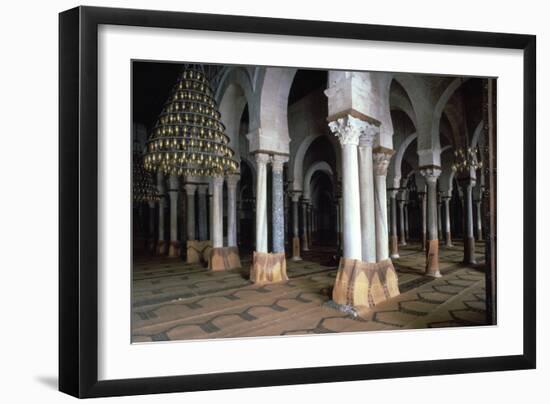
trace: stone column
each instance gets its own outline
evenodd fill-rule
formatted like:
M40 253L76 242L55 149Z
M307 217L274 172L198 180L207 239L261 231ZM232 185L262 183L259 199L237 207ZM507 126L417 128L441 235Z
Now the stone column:
M192 184L185 184L185 188L187 199L186 219L187 229L187 237L188 241L192 241L196 240L195 227L195 193L198 185Z
M156 249L155 246L155 225L154 227L155 221L154 217L155 213L155 203L154 201L148 201L149 213L148 217L149 221L148 226L149 239L149 243L147 247L149 253L150 253L154 254Z
M256 153L255 157L257 165L256 204L256 252L266 253L268 252L267 205L267 179L266 166L270 159L269 155L264 153Z
M212 216L212 236L211 234L212 246L214 248L223 248L223 187L224 177L214 177L212 181Z
M421 233L422 239L421 241L422 245L422 251L426 251L427 241L427 197L426 192L420 192L421 204L421 227L422 235Z
M208 238L212 243L213 235L213 227L214 223L213 218L214 205L213 192L214 185L213 184L213 179L211 178L209 182L208 193L208 202L209 210L208 208L209 213L208 218Z
M442 240L443 239L442 230L442 221L441 216L442 216L441 212L442 204L441 197L438 196L437 201L437 215L438 235L438 239Z
M226 180L228 193L227 204L227 241L228 247L237 247L237 204L236 198L237 186L240 176L236 175L228 175Z
M409 205L406 200L405 203L404 210L404 214L405 226L404 224L405 232L405 240L409 240L409 226L408 207Z
M199 240L204 241L208 239L208 231L207 202L207 196L208 184L200 184L198 187L198 201L199 207L198 205L199 217Z
M168 254L171 257L176 257L180 255L180 247L178 237L178 214L177 216L178 210L178 178L174 176L170 176L169 181L169 191L168 191L170 202L170 242Z
M361 210L361 229L362 251L362 261L372 263L376 263L376 235L375 214L374 191L373 160L372 148L376 134L373 124L371 130L366 130L361 136L359 140L358 154L359 166L359 186Z
M445 237L446 245L447 247L451 247L453 246L452 242L451 231L450 210L450 203L451 197L448 196L443 198L444 202L445 210Z
M482 200L477 200L476 203L477 223L477 240L479 241L483 241L482 222Z
M159 203L158 220L158 233L157 254L162 255L166 253L165 230L164 222L165 216L166 198L165 193L164 176L161 172L157 172L157 187L160 197Z
M373 158L373 162L375 186L375 213L376 235L376 254L378 262L389 259L388 223L387 204L386 197L387 193L386 186L386 182L387 170L393 151L386 149L378 148L374 150Z
M439 245L437 223L437 180L441 172L440 167L434 166L427 166L419 168L427 183L427 221L428 235L426 257L427 258L425 275L429 276L436 277L442 277L439 270L438 253Z
M468 265L476 264L475 255L475 243L473 225L473 214L472 191L475 181L470 178L461 180L461 184L463 188L464 200L464 257L463 262Z
M277 155L272 156L272 233L273 253L285 253L284 234L284 202L283 179L283 166L288 160L287 156Z
M336 221L337 237L337 241L338 255L342 254L341 253L342 247L342 212L341 208L342 200L341 196L337 196L336 209Z
M405 228L405 201L403 200L399 200L399 211L400 231L399 235L400 241L399 245L403 246L407 245L406 239Z
M362 121L349 115L329 123L330 130L338 137L342 150L342 185L343 207L343 257L348 259L362 260L362 246L359 187L358 152L357 150L361 133Z
M302 247L303 251L309 251L308 229L308 211L307 213L308 205L308 200L306 199L302 199Z
M390 256L393 260L399 258L398 245L397 217L397 190L393 189L389 191L390 197L390 221L391 225L390 232Z
M300 192L293 192L292 195L292 221L293 239L292 243L293 247L292 252L292 261L298 261L302 260L300 253L299 223L299 201L301 194Z

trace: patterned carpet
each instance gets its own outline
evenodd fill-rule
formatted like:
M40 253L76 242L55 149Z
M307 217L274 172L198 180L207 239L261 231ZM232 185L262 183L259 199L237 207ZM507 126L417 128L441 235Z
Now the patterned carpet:
M289 282L257 287L248 281L249 259L242 259L243 269L223 272L211 272L197 265L184 264L181 260L157 257L141 258L134 264L132 303L132 342L165 341L172 340L325 333L377 330L482 325L486 322L485 304L484 247L480 242L476 247L477 266L467 267L462 264L462 245L457 241L454 247L440 249L440 266L443 277L438 279L423 276L425 258L417 243L400 248L400 258L393 261L399 276L400 295L354 317L334 309L329 303L337 267L333 251L327 248L317 247L303 255L304 261L295 262L287 259Z

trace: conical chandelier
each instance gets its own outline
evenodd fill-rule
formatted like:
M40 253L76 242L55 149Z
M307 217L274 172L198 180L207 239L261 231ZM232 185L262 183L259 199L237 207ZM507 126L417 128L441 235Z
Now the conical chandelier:
M139 152L133 151L133 171L132 175L133 193L133 200L138 203L144 202L157 201L161 199L151 173L145 169L143 162L143 158Z
M225 127L220 121L220 115L210 86L201 65L186 65L167 100L153 129L147 144L144 165L147 170L171 175L186 176L221 176L225 174L235 172L238 168L237 162L232 159L234 152L229 146L229 137L224 133Z

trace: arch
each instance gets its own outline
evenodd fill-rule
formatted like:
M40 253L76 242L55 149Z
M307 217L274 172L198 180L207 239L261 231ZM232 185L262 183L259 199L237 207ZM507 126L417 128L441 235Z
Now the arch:
M325 161L319 161L312 164L308 169L304 177L303 194L304 199L311 199L311 179L314 173L318 171L321 171L327 174L333 183L334 184L333 170L329 164Z
M400 187L400 182L402 175L401 168L402 170L402 162L405 152L408 147L418 136L416 132L407 136L404 140L400 145L393 159L393 185L396 189Z
M303 162L307 151L312 143L317 139L323 135L319 133L315 133L307 136L303 139L294 155L293 160L291 167L292 172L291 173L293 180L293 191L303 191Z
M474 131L470 147L474 148L475 147L478 145L481 132L483 128L483 121L480 121L476 127L476 128Z

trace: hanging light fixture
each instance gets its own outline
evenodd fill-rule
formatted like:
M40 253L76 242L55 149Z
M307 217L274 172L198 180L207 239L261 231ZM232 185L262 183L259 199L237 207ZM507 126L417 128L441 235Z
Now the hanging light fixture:
M460 174L470 173L471 170L477 171L479 169L483 168L483 163L482 159L477 156L481 156L481 150L477 147L460 148L454 151L454 159L455 161L452 167L453 170Z
M133 171L132 175L133 191L133 200L139 203L144 202L157 201L161 198L155 185L153 177L151 173L145 169L143 162L143 158L139 152L133 151Z
M220 176L238 171L238 163L232 159L234 152L229 146L229 138L225 133L225 127L220 121L220 115L211 89L203 69L202 65L186 65L163 107L162 111L147 143L144 164L146 170L156 172L160 171L165 174L183 176Z

